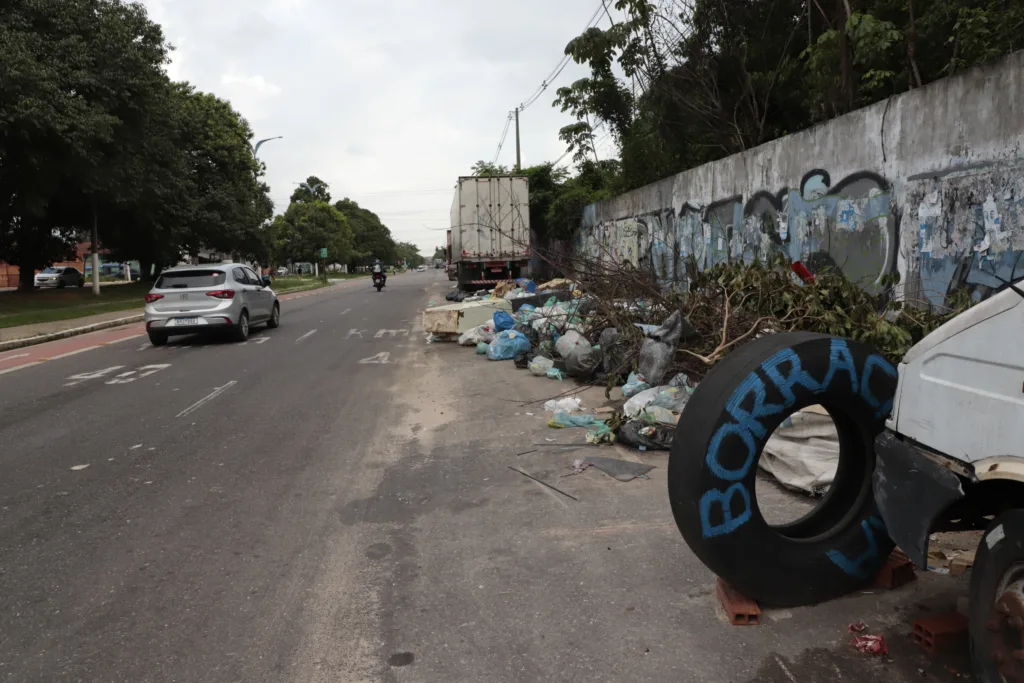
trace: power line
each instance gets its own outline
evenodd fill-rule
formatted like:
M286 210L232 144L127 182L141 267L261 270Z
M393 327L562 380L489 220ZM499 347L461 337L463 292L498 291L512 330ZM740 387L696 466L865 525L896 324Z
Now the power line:
M492 167L496 163L501 151L509 130L513 117L511 111L507 116L504 129L497 147L497 150L491 163Z
M545 78L535 92L526 100L520 104L519 110L521 112L537 101L541 95L558 77L571 60L571 56L567 54L561 58L547 78ZM586 25L584 32L595 26L599 22L600 14L605 8L603 0L601 1Z

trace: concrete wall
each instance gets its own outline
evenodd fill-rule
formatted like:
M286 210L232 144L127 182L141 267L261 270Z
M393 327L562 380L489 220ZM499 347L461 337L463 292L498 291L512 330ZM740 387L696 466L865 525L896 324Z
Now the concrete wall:
M1024 52L1018 52L991 66L972 70L857 111L818 126L587 207L574 247L576 252L651 268L663 279L681 280L690 255L702 269L722 261L738 262L779 253L803 262L813 271L825 264L837 266L850 278L873 290L882 276L897 270L902 279L896 295L940 305L955 288L967 285L977 300L1001 284L990 273L1009 279L1016 264L1017 276L1024 275L1024 218Z

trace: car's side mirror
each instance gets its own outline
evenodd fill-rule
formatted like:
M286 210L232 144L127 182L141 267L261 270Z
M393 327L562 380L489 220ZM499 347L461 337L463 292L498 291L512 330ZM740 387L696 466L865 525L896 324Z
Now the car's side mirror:
M264 287L270 287L271 285L271 280L270 276L266 275L265 274L262 278L262 282Z

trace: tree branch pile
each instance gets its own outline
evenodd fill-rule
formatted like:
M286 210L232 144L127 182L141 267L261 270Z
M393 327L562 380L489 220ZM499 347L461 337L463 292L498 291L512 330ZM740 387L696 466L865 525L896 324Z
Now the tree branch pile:
M596 343L604 329L614 327L619 333L616 355L623 360L609 375L609 387L637 368L637 358L646 333L635 324L660 325L677 309L690 324L676 352L672 372L684 372L697 381L732 350L762 334L787 331L810 331L850 338L873 346L893 362L898 362L911 346L969 305L967 296L956 296L953 306L938 313L891 299L896 277L884 278L881 294L873 294L836 270L821 270L810 283L800 282L784 259L748 264L720 264L701 272L694 261L685 264L685 282L670 283L658 279L649 269L613 261L607 253L603 258L571 257L552 254L540 254L584 293L585 337Z

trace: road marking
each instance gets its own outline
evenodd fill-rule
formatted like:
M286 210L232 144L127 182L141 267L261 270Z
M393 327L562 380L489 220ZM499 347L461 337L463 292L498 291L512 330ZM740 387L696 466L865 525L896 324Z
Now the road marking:
M146 343L139 347L138 351L142 351L150 347L151 345L150 343Z
M364 338L363 337L363 333L369 331L367 330L351 329L346 337L347 340L357 334L360 339Z
M72 466L70 469L73 471L80 471L85 469L89 467L89 464L82 464L84 465L80 465Z
M171 364L160 364L158 365L152 365L144 366L136 370L123 373L105 383L109 385L118 384L127 384L139 379L144 378L169 367Z
M358 364L389 364L389 352L382 352L368 358L360 360Z
M122 369L124 366L119 365L88 373L81 373L67 377L66 380L73 380L63 385L66 387L74 386L88 380L97 379L101 378L114 371Z
M208 395L187 408L177 415L176 418L180 418L188 415L212 400L231 387L235 385L238 381L231 381L226 384L217 388Z
M267 337L258 337L256 338L251 340L253 344L262 344L267 342L271 338Z
M30 355L29 353L23 353L19 354L16 354L0 358L0 362L17 358L26 357Z
M20 370L37 365L42 364L41 360L27 363L13 367L4 369L0 369L0 375L2 375Z
M317 332L317 329L314 329L297 339L295 343L299 343L313 335L313 334Z
M409 333L407 329L392 330L386 329L381 329L375 334L374 338L381 339L385 334L389 334L393 338L400 334L408 337Z
M340 315L344 315L348 313L353 309L350 308L348 309L346 309L340 313Z

